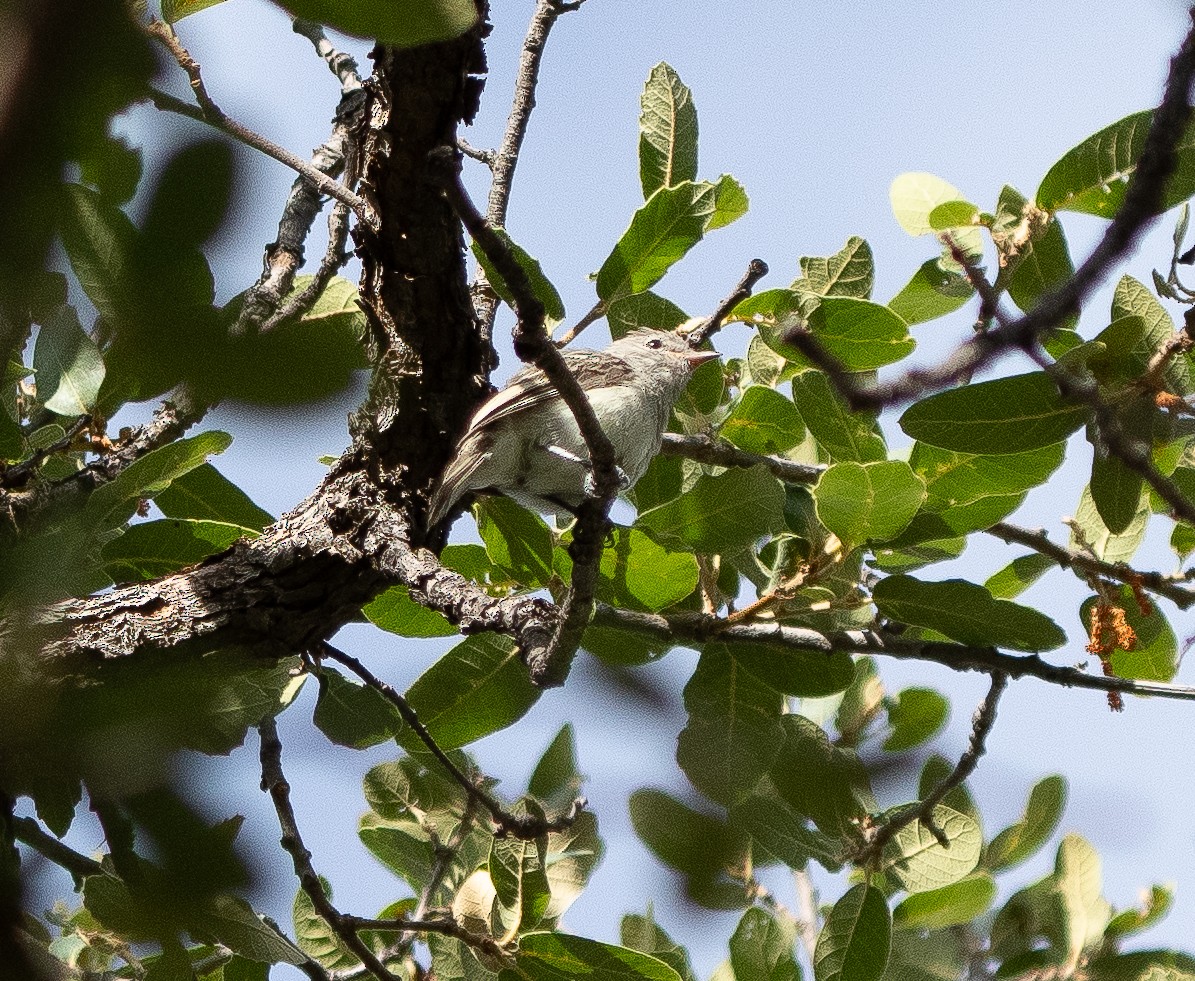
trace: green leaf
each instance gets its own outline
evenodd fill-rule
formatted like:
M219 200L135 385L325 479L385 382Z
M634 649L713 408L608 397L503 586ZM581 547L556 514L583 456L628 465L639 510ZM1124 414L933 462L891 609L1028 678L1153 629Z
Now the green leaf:
M1175 950L1151 950L1122 954L1107 954L1095 958L1085 964L1084 972L1091 981L1192 981L1195 977L1195 958Z
M494 837L491 842L488 870L496 891L494 913L505 934L509 936L532 929L540 923L547 909L551 895L545 868L546 846L544 839L528 841L509 836L504 838ZM532 807L538 811L538 807L532 803Z
M66 184L63 188L63 205L60 215L59 233L68 259L81 287L103 318L117 323L132 305L128 276L138 232L123 211L106 201L96 191L74 184Z
M528 784L529 793L548 806L564 808L575 799L583 782L577 767L574 731L571 723L565 723L538 762Z
M1064 837L1057 852L1054 877L1062 913L1063 938L1070 963L1076 963L1086 945L1100 939L1111 917L1111 908L1101 894L1102 870L1100 857L1094 848L1080 836L1072 833Z
M901 752L917 746L931 738L945 725L949 714L949 702L939 693L931 689L915 687L903 689L888 707L888 715L891 732L882 747L887 752Z
M155 505L168 517L213 521L236 525L259 532L275 519L258 506L237 486L210 464L205 463L172 480L170 485L155 496Z
M1141 475L1127 466L1117 457L1102 453L1097 449L1093 457L1089 489L1092 500L1105 526L1114 535L1122 533L1132 524L1140 505L1144 480Z
M314 712L313 722L327 738L336 744L355 749L364 749L392 739L402 729L402 719L396 707L388 701L382 693L372 686L354 683L335 671L327 670L319 673L319 696Z
M721 427L720 435L745 451L767 455L783 453L804 440L806 432L801 416L791 400L787 399L769 387L754 385L744 389Z
M934 446L966 453L985 454L1011 454L1039 448L1063 441L1085 423L1090 411L1086 405L1063 399L1053 380L1043 371L972 384L933 395L910 406L900 418L899 425L909 436Z
M834 460L864 462L886 460L887 446L873 416L865 413L855 413L847 408L821 371L805 371L795 377L792 383L793 399L809 432L824 452Z
M281 6L297 16L333 27L353 36L375 39L383 44L404 48L451 40L467 32L477 21L477 9L472 0L278 0Z
M1124 585L1119 588L1119 606L1124 612L1125 620L1136 636L1136 641L1131 650L1115 649L1112 653L1112 670L1117 677L1155 681L1171 681L1177 669L1178 659L1178 642L1167 619L1156 606L1151 605L1149 615L1143 615L1131 586ZM1095 595L1086 599L1080 608L1080 618L1085 626L1091 624L1091 612L1099 600Z
M723 173L715 184L715 208L706 225L707 232L729 225L748 212L749 200L744 187L730 175Z
M65 416L77 416L93 410L105 373L104 361L98 347L81 326L74 308L63 304L54 316L41 325L34 352L33 369L36 374L38 399L48 411Z
M392 822L400 822L411 817L422 818L433 816L438 820L446 816L455 821L463 814L467 798L464 791L449 775L438 761L410 756L404 757L376 765L367 772L363 780L363 793L370 807L380 817ZM462 754L456 754L458 766L465 761Z
M1113 321L1132 316L1140 317L1146 326L1142 342L1143 371L1154 354L1175 335L1175 325L1168 313L1148 287L1132 277L1124 274L1118 282L1114 292L1111 314ZM1179 357L1170 359L1163 373L1163 378L1168 389L1175 394L1186 395L1192 392L1192 384L1190 364L1186 358Z
M186 17L224 1L222 0L162 0L161 6L163 19L169 24L173 24Z
M943 215L962 210L957 206L965 205L957 188L935 175L924 172L910 172L898 176L891 184L889 194L891 207L898 223L910 235L917 236L942 231L930 218L940 205L953 204L952 208L946 210ZM982 253L982 239L978 227L950 228L949 230L956 243L966 252L974 255Z
M944 231L978 224L980 215L978 207L966 201L960 200L953 200L937 205L932 209L927 217L927 222L933 230Z
M887 307L866 300L832 295L822 300L809 316L809 326L814 336L828 352L840 362L846 370L854 372L874 370L901 360L914 350L916 343L909 335L907 324Z
M541 691L531 684L517 648L508 638L494 634L479 634L468 638L453 648L419 677L406 693L407 701L440 747L446 750L460 747L507 726L521 718L539 698Z
M841 652L802 651L736 643L730 652L733 659L766 684L780 692L800 697L822 697L845 690L851 683L855 675L855 664L851 657Z
M996 897L997 891L994 880L988 874L976 873L939 889L909 895L893 911L893 924L897 929L934 930L970 923L987 912Z
M655 922L652 909L649 902L647 915L628 914L623 917L620 926L620 939L623 946L654 956L668 964L686 981L695 981L687 951L677 943Z
M116 206L128 202L135 194L143 172L143 148L131 146L125 136L110 136L95 143L82 151L78 159L81 182L95 188L104 200Z
M547 584L553 573L553 544L551 532L543 520L508 498L496 495L484 498L477 504L478 530L491 561L517 582L527 587L540 587Z
M1126 909L1115 915L1105 931L1106 937L1119 939L1148 929L1166 917L1172 908L1175 895L1172 890L1155 884L1145 898L1141 908Z
M1049 170L1039 186L1036 197L1038 205L1048 211L1069 210L1109 218L1114 216L1123 202L1128 182L1136 170L1153 117L1153 111L1143 111L1126 117L1089 137L1063 155ZM1160 213L1189 198L1195 191L1195 127L1189 126L1176 145L1178 162L1175 173L1171 176L1156 213Z
M921 323L947 315L962 307L974 294L974 290L965 276L955 271L944 269L937 258L925 262L902 289L886 306L909 325Z
M1047 294L1058 287L1073 275L1073 266L1062 226L1053 216L1046 216L1013 187L1007 185L1002 188L991 230L992 237L1000 255L1001 267L995 284L997 290L1007 288L1010 298L1023 312L1028 312ZM1077 317L1071 315L1064 323L1069 326L1077 322Z
M843 841L854 841L859 833L859 822L875 808L867 770L854 751L833 745L822 728L803 716L791 714L783 716L782 722L787 732L787 739L772 769L771 777L780 796L799 813L809 817L824 834Z
M195 564L212 555L222 552L240 538L257 536L254 531L240 526L217 522L180 519L165 519L136 524L105 544L102 551L105 572L116 582L132 582L153 579Z
M763 908L753 907L745 912L729 942L731 967L736 981L799 981L800 971L794 956L796 929L791 920L779 921Z
M126 468L112 481L96 489L87 501L86 512L89 519L102 527L113 528L125 522L135 511L139 500L152 497L168 487L175 480L204 463L209 455L223 452L230 444L233 438L226 432L210 431L154 449Z
M891 915L882 893L865 882L852 887L834 904L818 937L813 959L815 981L878 981L884 974L891 948Z
M630 225L597 274L596 285L599 298L608 303L626 295L641 292L651 287L702 238L717 206L717 188L708 182L684 181L673 187L660 187L635 214Z
M1058 443L1016 454L980 455L955 452L916 442L910 456L910 465L926 484L926 501L906 532L897 539L895 545L954 537L990 527L1021 506L1029 489L1044 483L1063 461L1066 444Z
M829 871L834 872L841 868L844 861L843 849L839 840L808 827L804 816L773 792L757 793L730 808L729 816L732 826L751 836L756 845L769 855L794 869L805 869L810 859L814 859Z
M696 558L691 553L671 551L659 545L637 528L616 527L609 536L600 560L597 599L620 607L655 612L679 602L692 593L699 581Z
M848 549L872 541L884 541L895 537L906 527L925 499L926 493L925 484L904 461L887 461L862 464L848 461L831 465L821 476L812 490L818 517L827 528L840 538Z
M1054 833L1060 821L1066 802L1067 788L1065 779L1057 774L1043 778L1033 787L1022 818L996 835L988 846L984 863L994 871L1002 871L1021 863L1036 853Z
M673 302L650 291L646 291L618 298L609 305L606 315L612 338L616 340L637 329L649 329L673 331L689 319L687 314Z
M435 859L435 853L428 829L418 820L387 821L368 811L360 818L358 835L362 842L377 859L417 891L430 881Z
M873 598L882 615L897 621L934 630L964 644L1003 647L1024 651L1052 650L1066 642L1066 635L1052 620L1036 610L1004 600L997 600L983 587L958 579L927 583L904 574L882 579L873 590Z
M382 629L400 636L417 637L433 637L452 636L460 631L441 614L410 599L409 590L404 586L392 586L364 607L361 612L375 625Z
M220 139L205 139L184 146L172 155L159 176L142 225L147 244L153 249L186 250L205 244L222 226L230 202L233 173L232 152L229 143Z
M748 547L782 524L784 492L778 480L761 465L747 469L729 470L717 476L702 475L684 495L639 515L636 524L666 542L677 542L699 553L736 553Z
M545 307L545 326L549 331L565 319L566 311L559 293L543 272L540 262L513 241L504 228L494 227L494 231L505 244L529 281L532 293ZM501 299L514 309L514 296L509 286L475 241L472 245L472 251L484 272L490 284Z
M307 892L301 888L296 893L292 908L292 917L297 944L303 951L329 970L341 970L360 965L360 959L345 946L330 925L316 910ZM330 884L320 876L321 882L330 900L332 896Z
M801 257L800 264L802 275L791 285L794 291L812 293L822 297L835 296L869 299L874 281L874 262L871 248L865 240L857 236L850 236L841 250L830 257Z
M678 740L677 761L695 787L711 800L729 806L746 797L772 765L785 736L780 721L782 703L780 693L762 682L736 662L725 644L706 644L695 671L684 689L684 705L690 717Z
M639 154L640 176L644 197L649 198L659 187L672 187L684 181L696 181L698 156L698 118L691 91L671 66L660 62L652 68L641 96Z
M557 921L581 895L590 877L602 860L604 847L597 828L597 820L592 812L583 811L567 829L548 834L547 876L551 891L551 899L544 915L545 921ZM572 803L568 801L560 806L562 811Z
M740 855L744 843L739 833L717 818L697 812L662 791L644 788L633 792L629 799L630 816L636 834L660 861L694 878L712 878Z
M505 969L498 974L499 981L558 981L569 978L583 977L590 981L680 981L680 975L661 960L633 950L563 933L538 933L524 936L520 940L515 969Z
M292 965L302 964L305 958L300 950L288 939L271 926L242 899L229 895L216 895L206 904L197 920L204 933L215 937L232 950L251 960L271 964L282 963Z
M943 847L934 834L921 820L915 820L898 831L884 850L885 871L911 894L940 889L961 879L975 869L983 848L982 832L974 819L940 803L932 811L933 822L944 835L950 847Z
M1070 543L1072 547L1081 547L1089 550L1099 559L1110 562L1125 562L1130 561L1143 540L1150 515L1149 495L1143 491L1134 519L1122 533L1114 534L1105 525L1100 517L1088 486L1084 488L1079 504L1075 511ZM1080 543L1076 528L1083 538Z
M1048 571L1056 566L1053 559L1036 552L1017 557L1001 570L989 577L983 586L997 599L1012 599L1019 595Z

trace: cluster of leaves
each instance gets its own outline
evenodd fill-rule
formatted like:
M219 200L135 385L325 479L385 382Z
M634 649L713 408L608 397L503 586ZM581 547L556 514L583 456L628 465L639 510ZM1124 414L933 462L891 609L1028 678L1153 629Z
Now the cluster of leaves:
M812 487L782 483L764 464L743 470L660 456L633 490L637 521L613 531L601 560L597 600L616 608L671 614L731 606L750 588L756 620L826 632L899 624L907 637L1034 652L1062 647L1067 634L1045 614L1012 601L1049 566L1031 554L980 583L923 580L910 573L961 553L969 537L1006 518L1063 463L1067 438L1085 426L1094 449L1091 481L1075 513L1073 545L1106 562L1128 561L1162 506L1108 448L1089 404L1062 395L1056 373L1089 381L1177 487L1195 487L1195 428L1159 408L1159 393L1185 400L1192 385L1187 351L1154 357L1176 333L1167 313L1142 284L1126 277L1117 288L1109 325L1087 342L1070 323L1047 337L1052 370L963 386L914 403L899 424L916 442L908 459L892 459L877 418L850 412L829 381L784 339L795 326L809 331L846 371L863 374L901 362L916 347L910 328L959 310L973 295L969 268L993 253L1000 269L993 286L1025 311L1073 272L1057 211L1114 214L1139 154L1146 117L1135 115L1082 143L1052 167L1033 201L1006 187L989 213L931 174L904 175L893 184L893 210L905 229L943 245L886 305L873 300L874 257L859 237L830 257L804 257L792 284L743 300L727 319L755 328L744 358L701 367L674 415L677 430L823 469ZM1170 898L1157 888L1147 908L1115 913L1101 895L1098 856L1079 836L1062 839L1054 872L997 906L996 877L1036 853L1053 836L1063 808L1063 782L1049 777L1032 790L1023 819L988 840L965 785L954 788L926 821L906 823L876 856L866 850L877 831L916 804L881 810L872 791L872 772L931 738L947 719L946 699L923 687L886 694L869 659L708 640L683 694L688 720L678 739L677 763L709 807L694 808L655 788L637 791L630 803L635 829L660 860L682 874L694 902L744 911L718 979L797 978L797 922L763 898L756 868L848 870L853 884L820 915L811 962L818 981L955 977L971 970L1085 972L1112 979L1195 974L1195 962L1172 952L1121 954L1121 940L1157 920ZM223 221L232 166L220 144L198 144L172 159L136 226L122 210L139 181L136 155L112 140L104 163L63 189L59 233L76 278L99 315L85 331L58 278L29 314L38 331L31 362L10 364L0 434L4 458L54 481L86 466L84 448L66 438L77 422L188 384L199 399L286 402L327 392L359 365L351 287L336 281L307 314L267 335L229 336L237 304L218 309L202 248ZM591 814L531 842L495 835L471 791L450 779L381 691L321 667L314 724L337 744L359 748L395 741L403 754L366 775L361 841L405 886L361 939L397 973L419 975L399 918L420 908L451 911L453 928L424 933L437 979L692 979L688 956L647 914L625 917L618 946L556 930L604 851ZM122 801L110 818L111 857L81 873L83 907L54 913L60 937L30 925L53 954L75 967L130 977L256 981L278 963L350 970L361 962L303 890L294 901L294 943L233 896L245 873L230 851L238 822L206 828L174 798L136 793L115 766L87 778ZM205 460L228 444L225 434L207 433L155 449L88 498L86 507L28 537L30 555L71 555L69 570L42 575L62 595L178 570L262 529L270 519ZM653 71L642 99L640 173L645 200L596 276L597 307L616 337L636 327L672 330L690 318L652 287L707 234L745 214L747 195L732 177L698 180L696 109L678 75L664 64ZM105 720L138 718L158 758L181 746L226 753L259 718L288 706L300 682L298 665L246 665L224 652L196 660L192 700L181 667L132 689L56 708L84 719L61 780L46 778L46 759L2 773L6 790L33 797L43 822L62 836L80 799L77 775ZM538 699L512 642L480 634L458 642L404 693L431 737L479 787L492 791L462 747L519 720ZM476 507L481 544L445 548L443 563L500 594L560 588L569 579L568 536L502 498ZM544 755L514 813L567 812L581 784L567 726ZM1169 679L1176 669L1176 640L1160 614L1133 607L1138 645L1111 658L1122 677ZM363 611L380 628L405 637L453 636L455 628L396 586ZM670 642L595 624L583 641L590 654L623 667L663 656ZM563 304L535 259L513 246L553 320L564 321ZM1194 193L1195 144L1183 143L1167 206ZM951 770L934 757L908 795L923 799ZM1172 541L1181 559L1195 549L1195 529L1175 520ZM153 843L154 862L121 844L136 834ZM165 517L138 523L133 516L151 498ZM20 759L22 746L3 745L0 760ZM46 549L55 533L71 547Z

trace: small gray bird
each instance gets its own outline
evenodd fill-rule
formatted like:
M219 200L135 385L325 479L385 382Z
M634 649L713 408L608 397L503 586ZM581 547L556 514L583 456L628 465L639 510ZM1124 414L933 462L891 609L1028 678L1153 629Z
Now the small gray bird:
M487 491L505 494L532 510L547 512L574 511L594 490L588 452L571 411L541 370L529 366L514 374L507 386L484 402L475 413L429 503L428 528L437 525L467 492ZM658 452L675 402L684 390L697 366L720 355L692 349L678 334L638 328L601 351L580 349L563 352L563 357L586 394L605 433L612 444L625 488L635 484Z

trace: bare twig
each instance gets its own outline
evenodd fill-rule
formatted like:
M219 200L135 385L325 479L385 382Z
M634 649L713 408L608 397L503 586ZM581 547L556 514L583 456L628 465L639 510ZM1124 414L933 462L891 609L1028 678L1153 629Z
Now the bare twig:
M463 927L450 917L381 919L345 915L344 920L348 927L356 931L365 930L384 932L413 932L436 933L457 939L479 951L498 959L504 964L513 965L513 956L491 937L473 933Z
M362 85L358 64L352 56L335 48L327 38L322 26L318 23L301 18L295 18L292 23L292 30L310 41L318 54L327 64L329 69L340 81L343 93L360 89Z
M16 488L25 484L36 469L48 457L70 450L79 434L92 424L91 414L84 414L76 419L74 423L67 429L63 437L48 446L39 448L26 460L12 466L0 465L0 487L8 489Z
M320 656L341 664L382 695L398 710L402 718L470 799L489 812L500 834L507 834L523 840L533 840L551 831L559 831L570 826L585 803L584 798L577 798L569 812L551 821L539 819L532 815L517 815L510 812L459 768L439 746L402 695L367 669L357 658L325 642L318 647Z
M911 370L887 384L866 386L849 376L845 385L834 379L853 408L874 411L913 400L954 383L1011 350L1028 348L1079 308L1090 292L1101 282L1112 264L1132 249L1161 206L1164 187L1176 164L1176 146L1184 133L1191 112L1190 91L1195 75L1195 30L1193 26L1172 60L1163 98L1154 115L1139 163L1126 191L1125 198L1098 245L1072 276L1024 316L967 340L933 368ZM818 344L816 351L825 354Z
M556 343L558 347L564 347L573 342L580 333L589 326L606 315L608 308L606 300L598 300L592 308L572 327L567 330Z
M620 487L614 450L585 394L544 327L544 306L535 295L527 276L504 241L475 207L461 182L458 150L444 147L443 190L463 224L510 289L518 320L513 334L516 355L542 370L571 411L585 444L594 484L594 496L580 504L569 552L574 564L570 586L562 608L562 617L547 651L529 666L533 682L545 687L562 685L591 616L598 569L610 507Z
M747 271L731 293L723 300L712 314L698 325L688 336L689 343L695 346L707 340L721 328L725 319L735 306L750 296L755 286L769 271L767 264L759 258L750 260Z
M938 663L957 671L976 671L987 674L1003 673L1012 679L1030 677L1057 686L1195 701L1195 686L1091 675L1076 669L1052 664L1033 654L1011 655L992 648L957 643L910 639L883 631L844 631L824 633L808 628L766 623L730 624L725 620L697 614L676 614L668 616L625 610L598 604L594 624L631 631L676 644L702 643L714 640L730 645L760 645L782 650L819 652L827 655L838 652L866 654Z
M282 831L281 845L291 856L294 869L303 890L320 916L324 919L340 941L358 958L379 981L396 981L395 977L375 955L350 924L350 920L332 904L311 862L310 852L305 848L290 799L290 788L283 771L281 762L282 746L274 719L270 716L259 725L261 743L260 756L262 775L262 789L271 796Z
M154 20L148 27L150 34L167 48L187 74L199 105L194 106L152 87L148 91L149 100L160 110L173 112L208 124L291 168L303 176L322 193L345 203L365 225L375 230L378 226L378 218L364 200L340 183L288 150L230 118L214 102L207 93L203 84L199 66L181 44L167 24Z
M535 102L535 93L541 64L548 36L560 15L578 8L580 3L561 0L539 0L523 43L511 108L503 138L496 150L476 152L470 147L460 146L461 151L486 163L493 175L487 202L486 218L491 225L505 226L514 174ZM490 342L499 299L489 285L480 269L471 290L483 341Z
M807 868L792 870L798 905L798 915L795 921L798 933L810 967L814 962L816 945L819 932L817 905L812 879Z
M859 857L860 864L878 860L889 841L903 828L916 820L929 828L943 848L949 848L949 841L932 820L933 809L954 789L963 783L974 771L985 750L986 740L995 722L997 705L1008 681L1008 676L998 671L992 673L989 691L975 711L972 721L972 731L967 748L952 771L919 803L900 810L874 829L866 847Z
M71 874L77 886L86 877L96 875L108 876L112 874L98 862L75 851L42 829L34 819L25 817L13 817L12 824L15 838L24 843Z
M1093 575L1144 588L1175 603L1182 610L1195 605L1195 591L1184 587L1173 577L1154 571L1139 572L1122 563L1111 563L1099 560L1087 552L1069 548L1050 541L1045 531L1027 529L1005 522L998 522L984 532L1006 542L1023 545L1050 559L1062 568L1072 568L1084 579Z
M792 484L805 485L815 484L826 467L822 465L803 464L780 456L755 454L705 435L685 435L673 433L664 433L661 455L678 456L713 465L744 468L762 465L781 480Z

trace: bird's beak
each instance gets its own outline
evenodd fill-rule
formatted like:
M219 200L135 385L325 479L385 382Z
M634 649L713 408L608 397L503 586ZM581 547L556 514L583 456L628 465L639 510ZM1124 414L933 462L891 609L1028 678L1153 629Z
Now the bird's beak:
M718 351L706 351L690 350L683 355L693 370L705 362L721 357Z

